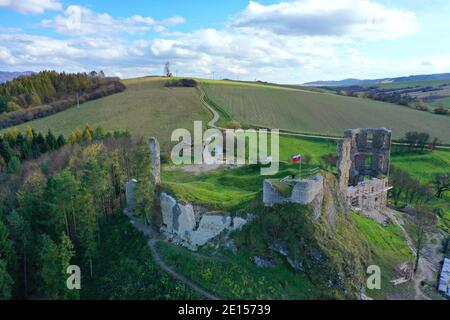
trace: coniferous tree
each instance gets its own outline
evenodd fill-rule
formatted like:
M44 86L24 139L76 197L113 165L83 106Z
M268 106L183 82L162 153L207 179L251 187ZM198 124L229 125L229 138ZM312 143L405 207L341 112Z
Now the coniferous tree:
M147 222L150 222L151 219L150 214L153 204L153 198L154 186L152 185L150 159L150 155L148 146L146 142L141 138L137 144L136 144L134 152L134 175L138 181L137 183L135 195L136 195L136 214L142 218Z
M9 143L6 139L2 138L0 138L0 154L4 160L8 163L14 155L14 153Z
M12 242L9 238L9 232L5 224L0 220L0 300L5 300L11 297L12 286L14 282L11 276L15 258L15 255Z
M60 238L59 243L56 243L48 237L44 236L42 252L41 256L42 264L41 276L45 286L44 288L49 299L59 300L80 298L76 290L69 290L66 285L67 276L66 272L71 260L75 255L74 247L70 239L63 233Z
M0 300L7 300L11 298L12 292L12 287L14 283L14 281L8 272L6 262L2 259L0 259Z
M49 150L55 150L57 147L57 142L56 138L50 129L48 131L45 139L47 144L49 148Z
M66 143L66 141L63 135L61 134L60 134L57 139L57 147L59 148L65 145Z
M94 139L101 139L105 137L107 132L106 131L102 125L98 125L95 130L94 137Z
M8 163L7 170L8 173L12 174L16 174L20 172L21 166L20 159L15 156L13 156Z
M86 125L85 129L83 130L82 137L82 141L84 142L88 142L92 141L92 140L94 136L94 132L92 130L89 126L90 125Z
M14 246L16 254L17 252L20 268L21 279L22 287L22 293L25 298L28 294L28 271L30 251L30 246L32 238L30 222L25 219L14 210L7 217L8 222L11 232L11 236L14 241Z

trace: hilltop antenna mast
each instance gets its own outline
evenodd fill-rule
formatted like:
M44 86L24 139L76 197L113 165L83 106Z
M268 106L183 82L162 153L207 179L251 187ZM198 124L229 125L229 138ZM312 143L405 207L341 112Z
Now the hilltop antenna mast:
M166 62L164 69L164 73L166 77L172 77L172 74L170 70L170 62Z

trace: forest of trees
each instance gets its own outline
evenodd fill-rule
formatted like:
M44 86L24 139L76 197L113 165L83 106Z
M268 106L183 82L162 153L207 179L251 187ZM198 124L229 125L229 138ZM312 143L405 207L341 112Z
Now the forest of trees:
M81 94L93 88L94 85L102 79L98 76L93 77L90 74L82 73L73 74L59 73L55 71L43 71L32 75L20 77L0 85L0 112L16 111L21 108L27 108L44 104L48 104L54 101L76 93Z
M105 77L103 73L98 74L93 72L72 74L60 73L53 71L44 71L30 76L23 76L0 85L0 128L4 128L12 126L38 118L44 117L64 110L75 105L78 101L82 103L89 100L96 99L125 90L125 86L121 83L119 78Z
M25 135L12 130L1 137L2 157L8 164L0 174L0 299L17 298L38 299L42 298L57 299L80 299L80 292L68 290L66 286L67 273L66 268L71 264L76 264L85 270L84 277L93 279L97 265L101 263L97 252L102 240L100 236L100 222L111 217L118 216L125 202L124 189L125 182L131 177L136 178L140 181L151 181L148 150L144 139L133 140L128 132L106 132L101 126L93 130L88 125L83 131L76 129L66 140L63 136L55 137L51 131L44 135L30 128ZM153 202L152 184L143 183L138 185L137 196L138 214L147 217ZM17 170L9 170L11 161L17 162Z
M78 128L70 134L67 140L63 135L55 136L51 130L48 130L46 134L38 133L29 126L24 134L16 128L11 129L0 136L0 172L17 173L20 169L20 165L21 161L26 160L35 159L49 151L59 149L67 143L73 144L78 143L83 143L110 137L130 136L129 131L119 132L121 131L112 132L108 132L101 126L97 126L94 131L89 125L86 125L83 131Z

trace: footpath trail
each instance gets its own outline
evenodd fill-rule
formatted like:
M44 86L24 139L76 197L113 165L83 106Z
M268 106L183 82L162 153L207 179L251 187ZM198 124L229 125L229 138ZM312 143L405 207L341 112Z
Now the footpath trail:
M206 99L206 93L200 85L199 87L201 103L212 113L213 117L208 123L208 127L215 128L220 130L224 130L227 128L217 126L217 122L219 121L220 117L219 113L215 109L215 108L208 103ZM321 139L328 140L341 140L342 138L334 136L326 135L320 135L304 133L290 132L280 130L279 133L281 135L288 136L305 137ZM450 146L436 146L437 149L441 149L450 150ZM393 145L400 145L407 146L408 144L400 142L392 142ZM265 129L270 129L269 127Z
M128 218L135 228L142 233L149 239L147 243L150 249L153 260L158 264L158 266L166 272L173 278L183 283L190 288L200 295L210 300L222 300L222 299L204 289L186 277L182 275L177 272L163 261L157 250L156 245L158 241L155 235L155 233L150 226L146 225L134 216L125 208L124 213Z

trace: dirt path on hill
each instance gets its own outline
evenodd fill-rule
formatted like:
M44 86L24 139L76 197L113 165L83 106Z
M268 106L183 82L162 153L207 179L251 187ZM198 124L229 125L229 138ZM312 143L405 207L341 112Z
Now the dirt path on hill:
M222 300L222 299L211 293L207 291L186 277L180 274L173 269L164 262L158 252L156 247L156 243L161 240L157 240L156 234L149 225L147 226L125 209L124 214L129 218L131 222L137 230L144 234L149 239L147 243L150 249L153 260L158 264L158 266L166 272L173 278L181 282L193 290L200 295L210 300Z
M205 100L206 94L203 89L204 88L198 87L200 92L200 98L202 103L213 115L213 119L212 119L208 122L208 126L209 126L212 128L224 129L225 128L220 128L216 126L217 121L220 119L220 116L216 110L211 106L209 104L206 100L206 98Z

